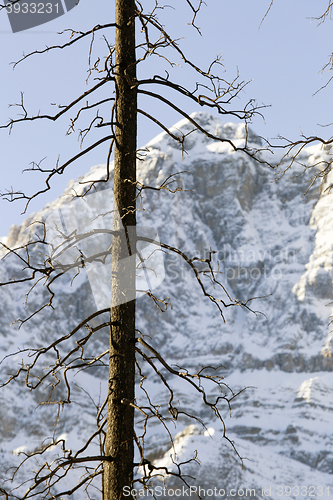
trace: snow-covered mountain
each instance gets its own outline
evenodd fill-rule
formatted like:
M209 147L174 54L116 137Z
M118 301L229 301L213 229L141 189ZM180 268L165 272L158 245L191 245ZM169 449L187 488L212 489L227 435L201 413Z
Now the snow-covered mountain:
M186 461L197 452L201 465L190 463L185 471L198 478L189 482L200 487L203 498L239 497L243 496L280 498L318 496L327 497L333 493L332 417L333 413L333 334L329 323L332 312L333 219L332 196L325 188L333 182L330 174L323 189L316 184L303 197L313 170L304 170L304 165L316 165L317 169L329 159L329 152L317 145L303 150L300 162L277 181L275 172L224 143L209 139L196 131L185 137L185 152L164 132L147 145L148 152L137 165L140 184L158 187L166 180L182 179L183 189L172 194L166 190L142 190L138 215L139 225L155 229L161 242L176 247L191 257L208 258L211 249L217 252L213 255L215 269L219 260L219 279L233 299L248 303L254 312L238 306L223 310L225 324L218 310L203 294L187 264L176 256L163 254L163 276L154 283L154 294L173 305L162 313L148 297L139 297L137 307L138 327L169 362L196 371L203 366L220 366L226 382L233 390L247 389L232 402L232 412L222 405L221 410L230 437L244 460L243 466L229 443L224 440L218 420L184 384L169 378L181 409L197 413L206 425L206 430L181 418L173 432L176 446L171 450L167 436L158 425L150 430L147 451L155 464L172 468L175 451L178 461ZM72 404L65 407L54 430L53 405L35 407L46 397L42 390L27 392L19 382L0 390L0 478L5 477L5 470L19 458L15 453L40 447L45 439L53 434L66 438L66 446L74 449L96 424L90 398L79 387L84 387L97 402L106 390L106 367L101 367L91 374L79 373ZM32 346L37 349L69 331L100 304L108 303L108 280L100 284L89 270L72 281L72 274L56 286L55 312L47 307L19 329L14 320L26 317L48 298L42 281L23 303L29 288L26 282L0 289L1 356ZM96 166L79 182L71 182L63 196L30 218L20 227L14 225L6 241L9 247L21 246L36 233L37 222L64 214L67 224L80 225L81 209L73 210L68 203L74 193L80 194L89 180L105 177L105 167ZM218 118L204 113L194 113L196 120L213 134L231 139L237 147L245 143L244 126L221 122ZM13 254L1 262L1 282L22 276L22 263ZM148 379L147 386L156 404L166 405L167 396L156 376ZM99 214L112 210L112 192L103 184L97 195ZM26 353L21 353L4 361L1 380L18 368ZM108 348L108 336L102 331L94 336L91 349L101 353ZM95 202L88 203L84 223L85 228L96 215ZM192 131L192 124L184 119L172 128L175 133ZM255 147L260 147L260 139L251 131L247 139ZM162 492L159 498L173 498L157 480ZM182 487L172 478L166 483L169 488ZM226 300L222 289L210 289ZM187 498L186 491L180 496L174 490L174 498ZM85 494L75 493L73 499L86 498ZM271 153L262 150L262 159ZM105 216L99 224L109 224ZM180 186L176 180L169 189Z

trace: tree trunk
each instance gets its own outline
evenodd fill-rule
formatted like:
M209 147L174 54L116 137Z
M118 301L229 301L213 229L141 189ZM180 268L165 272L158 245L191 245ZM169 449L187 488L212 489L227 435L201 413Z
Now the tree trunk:
M112 248L111 316L109 367L109 382L106 455L113 457L113 462L105 462L104 473L104 500L119 500L123 498L123 487L132 486L134 451L134 408L128 404L134 402L135 366L135 238L136 215L135 210L136 188L136 147L137 125L137 108L136 87L131 87L136 78L135 35L135 0L116 0L116 119L115 136L113 229L118 233L113 237Z

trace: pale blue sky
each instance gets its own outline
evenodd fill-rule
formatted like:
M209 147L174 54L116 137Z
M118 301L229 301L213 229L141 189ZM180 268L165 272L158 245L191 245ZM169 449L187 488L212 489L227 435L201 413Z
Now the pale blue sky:
M315 133L328 137L333 128L322 128L318 125L332 122L333 103L331 96L333 83L316 95L312 96L330 77L329 73L320 76L320 69L328 60L333 48L331 20L320 26L310 18L320 15L327 6L327 0L276 0L270 12L259 30L260 22L271 0L207 0L197 20L202 32L201 38L193 28L186 25L191 16L185 0L167 0L168 5L177 6L176 10L167 7L159 15L172 36L176 38L185 37L180 46L195 62L205 67L220 51L227 72L226 77L230 79L239 71L241 81L253 80L242 95L239 104L251 98L271 107L263 111L266 121L257 118L251 127L259 134L272 139L280 134L294 140L298 138L301 130L307 135ZM8 109L8 104L19 102L21 90L29 113L54 111L49 103L65 104L79 92L85 92L88 45L84 43L68 50L32 57L13 70L9 63L16 60L23 54L65 40L55 33L69 27L84 31L99 23L113 22L113 2L109 0L81 0L79 5L67 14L39 28L12 34L6 12L0 11L1 68L0 123L6 123L9 116L16 117L16 108ZM65 137L69 119L64 119L57 124L43 121L17 125L9 138L7 130L0 130L1 158L0 190L15 189L32 193L35 187L43 185L42 173L20 173L32 162L47 157L43 164L45 168L52 168L59 153L63 162L77 151L77 134ZM52 190L32 203L28 213L38 210L48 201L61 194L68 181L87 171L93 165L105 162L107 146L101 146L76 165L71 166L66 174L57 179ZM11 225L22 221L23 202L10 203L0 200L0 236L6 235ZM143 100L139 103L169 127L181 118L161 105ZM160 131L140 118L139 125L139 145L146 143ZM173 69L173 78L179 83L193 87L192 75L181 67ZM151 59L147 64L147 72L163 72L163 61ZM197 110L192 103L185 103L185 110L191 112ZM91 143L92 137L86 141L86 147ZM151 4L151 0L144 0L145 5Z

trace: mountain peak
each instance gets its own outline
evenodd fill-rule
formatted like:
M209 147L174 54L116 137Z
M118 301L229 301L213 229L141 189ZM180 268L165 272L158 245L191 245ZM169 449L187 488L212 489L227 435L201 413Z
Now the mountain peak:
M229 141L233 141L236 146L240 147L244 146L246 137L249 143L257 146L262 144L260 137L255 134L250 127L245 127L244 123L237 124L230 122L223 122L217 117L211 114L204 112L195 112L190 115L190 118L212 136ZM184 149L188 151L195 147L198 148L202 147L206 148L215 142L220 143L219 141L207 136L198 130L192 122L186 118L184 118L169 128L169 131L177 137L185 136ZM168 148L181 149L181 145L174 140L167 132L163 132L147 143L146 148L152 147L164 151Z
M141 185L159 187L167 179L176 181L169 188L180 186L180 177L185 188L174 193L144 189L138 204L139 225L155 229L161 241L182 250L191 258L207 259L213 249L213 264L220 282L232 297L249 304L254 313L243 307L230 307L225 311L226 325L222 322L219 312L204 296L187 264L172 254L163 252L165 277L154 292L161 299L167 297L173 308L162 313L145 297L139 299L137 305L137 325L171 365L183 366L194 372L204 366L221 366L226 383L235 390L250 387L232 403L232 419L227 408L222 408L229 434L242 454L254 461L242 469L230 447L222 443L219 431L208 436L179 419L177 430L177 454L186 459L196 450L207 462L194 472L200 485L210 480L213 486L225 489L253 485L261 492L263 488L271 488L273 499L280 499L278 485L310 487L314 484L332 488L333 456L330 446L333 397L333 339L329 319L332 309L326 306L333 298L333 223L332 196L329 192L321 193L315 184L306 197L302 196L308 185L300 174L305 165L327 161L328 152L316 146L303 151L302 165L275 183L272 171L223 142L193 130L193 124L185 118L169 129L174 135L186 135L183 155L180 146L164 131L147 144L148 153L138 164L138 177ZM28 314L46 300L42 281L31 294L25 311L24 298L30 287L21 283L14 289L0 288L2 311L0 316L2 358L21 346L40 346L67 332L96 308L88 277L83 268L76 283L70 275L56 287L55 312L48 307L19 330L9 326L14 319ZM42 395L33 391L26 394L20 384L3 389L3 424L0 430L3 453L0 469L16 462L11 452L29 443L29 450L41 446L43 439L54 432L50 406L39 408L32 423L31 414ZM94 425L87 398L82 407L68 405L59 421L59 434L67 435L66 446L73 450ZM199 112L189 116L213 136L231 141L238 147L245 143L246 133L250 144L260 146L260 138L242 124L224 123L212 115ZM32 234L33 222L47 219L51 213L70 205L72 197L87 185L74 183L68 186L65 195L32 216L20 227L13 228L9 239L13 244L24 241L23 235ZM176 391L180 406L185 412L194 408L207 427L217 430L217 422L193 395L177 386ZM169 449L161 429L151 429L147 449L157 462L172 466ZM107 389L107 374L102 369L78 375L78 380L92 396L96 397L96 385L103 395ZM2 260L1 275L10 278L19 276L21 265L13 256ZM157 404L163 404L163 390L154 377L149 380L151 394ZM96 351L108 349L108 335L95 333L91 349ZM105 166L96 166L84 177L83 181L105 177ZM221 298L226 299L222 288L211 283L208 274L202 275L207 287ZM112 209L112 194L105 198L104 212ZM102 286L101 293L110 293Z

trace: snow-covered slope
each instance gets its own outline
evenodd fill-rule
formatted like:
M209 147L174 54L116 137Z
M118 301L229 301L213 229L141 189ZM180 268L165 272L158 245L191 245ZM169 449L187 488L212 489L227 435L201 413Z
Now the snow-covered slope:
M276 182L272 171L224 143L208 139L198 132L192 132L185 139L185 153L163 132L147 145L149 151L138 165L140 183L159 187L170 175L185 172L169 179L182 178L184 190L175 192L143 190L138 214L139 224L156 230L161 241L178 248L192 257L207 258L211 249L216 251L215 262L219 261L219 278L232 297L242 301L262 297L248 302L256 314L240 307L232 307L224 312L226 324L215 306L205 298L185 262L171 255L164 255L164 279L153 292L160 298L168 297L172 307L161 313L147 297L138 298L138 327L169 362L194 370L206 365L221 366L227 384L234 389L249 388L232 402L232 412L221 406L228 432L241 456L246 458L243 467L229 444L222 439L219 423L187 388L170 379L182 409L196 410L210 432L181 419L174 432L177 456L180 461L187 460L197 450L201 466L192 464L187 468L198 480L192 483L215 491L203 494L203 498L222 498L222 488L227 496L235 496L230 489L254 489L256 497L270 496L275 499L287 496L328 496L333 493L333 457L331 427L333 408L333 337L329 323L332 297L333 229L332 195L324 189L320 193L316 185L303 197L311 171L303 174L304 166L298 165ZM25 283L0 290L1 356L31 345L39 347L66 332L96 308L97 298L93 280L82 273L70 287L71 277L59 286L56 311L45 310L18 329L10 323L19 317L26 317L46 295L41 285L30 298L25 312L23 301L28 289ZM14 459L13 450L35 449L53 432L52 408L47 405L34 410L43 395L39 392L26 393L20 384L0 391L1 445L0 472ZM61 416L56 434L67 436L66 446L74 448L95 425L88 399L77 386L76 398L80 398L80 406L74 402ZM7 239L8 246L19 246L35 233L34 221L45 220L60 209L66 213L66 203L73 193L82 191L85 185L72 182L65 195L28 220L22 227L13 227ZM213 133L233 140L237 146L245 142L244 126L221 122L211 115L196 113L195 118ZM157 427L150 431L149 454L160 465L172 467L167 436ZM76 380L97 400L105 390L106 371L102 368L91 375L81 373ZM328 152L316 146L303 151L301 161L305 164L315 164L328 159ZM1 281L12 278L21 272L18 259L8 257L1 264ZM166 395L154 377L147 383L155 403L165 404ZM105 175L104 166L97 166L82 181L100 178ZM101 333L94 340L93 349L101 349L108 344L107 334ZM112 208L112 194L101 194L104 213ZM193 127L184 120L174 126L174 132L181 130L185 135ZM258 148L261 140L251 131L248 141ZM102 300L108 301L108 289L104 286ZM13 361L19 366L22 354ZM176 487L176 480L167 485ZM333 181L329 175L327 186Z

